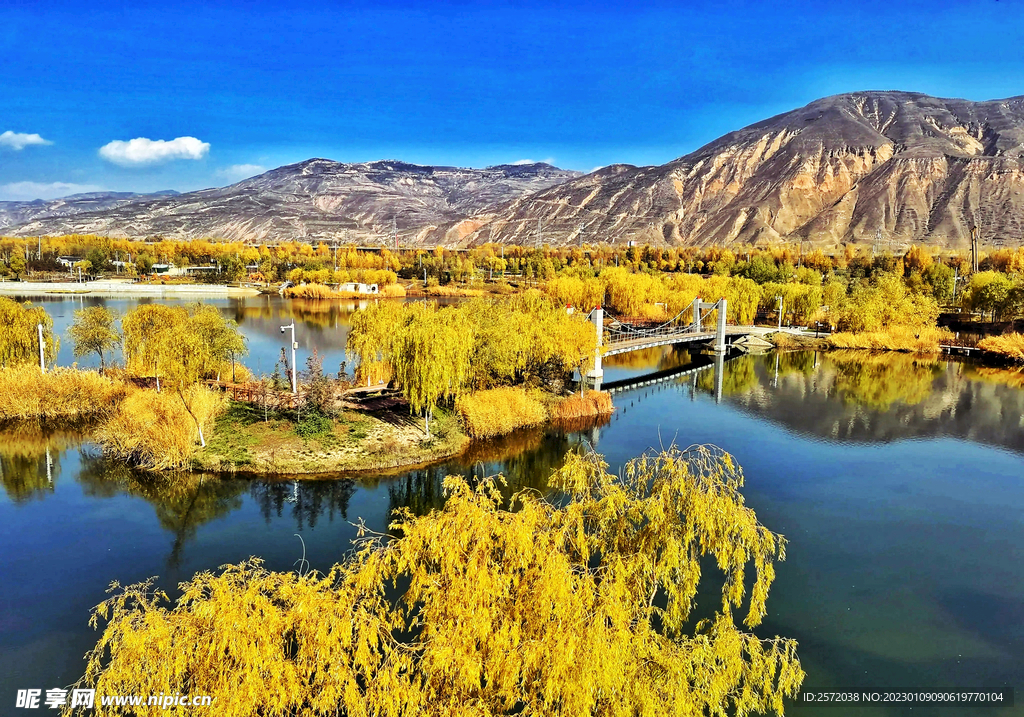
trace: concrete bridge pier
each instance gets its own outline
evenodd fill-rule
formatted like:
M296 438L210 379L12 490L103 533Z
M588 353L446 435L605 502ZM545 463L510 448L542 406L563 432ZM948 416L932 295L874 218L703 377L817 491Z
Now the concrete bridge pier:
M600 390L600 385L603 378L602 357L602 350L604 326L603 315L603 307L597 306L591 313L591 318L595 326L597 340L594 355L594 364L592 370L587 373L586 378L590 379L593 385L593 390Z
M723 389L724 368L725 350L720 351L716 349L714 353L714 392L716 405L722 403Z
M727 349L725 341L726 333L727 300L723 297L718 303L717 325L714 346L714 350L717 354L724 353Z

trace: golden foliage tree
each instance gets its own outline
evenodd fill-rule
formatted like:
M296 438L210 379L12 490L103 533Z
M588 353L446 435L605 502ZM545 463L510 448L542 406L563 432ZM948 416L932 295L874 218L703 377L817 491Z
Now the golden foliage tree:
M625 465L621 478L611 476L600 456L571 453L550 482L566 496L552 503L529 491L517 494L507 510L495 482L486 479L474 488L459 477L446 478L447 503L420 518L403 509L391 527L397 537L364 536L358 551L326 574L268 572L257 559L192 578L173 607L149 582L122 589L96 609L92 624L107 621L79 683L103 694L208 694L223 717L345 714L384 717L470 715L631 716L784 713L783 697L795 695L804 677L792 639L761 639L739 627L734 613L746 607L742 623L751 628L763 619L775 561L784 558L784 540L761 525L740 494L743 474L729 455L709 446L642 456ZM704 559L714 560L724 576L720 605L711 618L689 625ZM149 714L136 708L102 706L97 714Z
M159 391L161 377L170 382L195 424L200 444L205 447L205 437L201 420L191 403L197 394L189 389L201 379L217 377L235 355L246 353L245 343L234 321L224 319L216 308L199 303L186 306L143 305L129 311L122 322L127 368L137 371L154 371Z
M102 371L105 367L105 353L113 350L120 342L121 338L115 327L117 319L115 313L103 306L95 306L75 311L73 324L68 330L74 344L74 354L77 359L95 352L99 357Z
M52 319L43 307L33 306L30 302L20 303L6 297L0 297L0 367L11 367L27 363L38 363L40 356L38 326L43 326L44 358L46 363L52 363L56 358L59 347L59 338L54 335Z
M423 413L425 434L430 437L430 420L436 407L443 402L452 402L461 394L469 380L474 345L473 328L462 312L451 310L437 310L434 304L417 304L418 309L395 338L391 360L395 377L413 412Z

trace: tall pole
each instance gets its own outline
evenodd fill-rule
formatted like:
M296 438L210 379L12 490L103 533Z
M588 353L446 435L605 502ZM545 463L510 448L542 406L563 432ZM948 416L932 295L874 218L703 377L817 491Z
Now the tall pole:
M978 227L974 226L971 230L972 244L972 273L977 273L979 269L978 252Z
M291 353L292 365L291 369L292 387L292 391L293 395L297 395L297 377L296 352L297 344L295 340L295 325L293 320L290 325L282 326L281 327L282 334L285 330L291 330Z
M46 368L45 365L45 356L44 351L45 347L45 343L43 335L43 327L41 323L37 324L39 347L40 365L41 371L45 373Z
M780 295L777 296L778 304L778 329L781 330L782 326L783 304L783 297Z

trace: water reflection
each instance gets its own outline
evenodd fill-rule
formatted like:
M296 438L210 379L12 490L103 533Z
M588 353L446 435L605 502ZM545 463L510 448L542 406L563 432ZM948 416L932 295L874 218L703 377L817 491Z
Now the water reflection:
M252 482L249 492L268 525L276 518L281 518L287 514L294 520L296 527L300 532L307 528L313 529L324 516L332 523L336 518L348 521L348 504L356 488L356 482L347 479L303 481Z
M79 432L41 426L33 422L23 422L6 426L0 433L0 481L6 494L11 501L17 503L43 498L53 493L55 482L60 473L61 464L58 458L62 452L80 446L84 440L83 434Z
M160 478L105 463L79 434L22 426L0 433L0 701L19 687L70 684L81 672L80 657L97 636L87 626L88 608L100 601L109 580L130 582L160 573L165 589L197 572L260 554L272 569L291 570L301 548L292 533L300 532L315 568L324 570L348 551L356 530L348 523L362 517L373 530L385 530L391 510L404 506L419 514L442 505L445 476L506 475L505 497L522 489L542 490L567 451L587 441L607 456L612 469L661 441L717 443L737 456L749 480L743 493L764 524L788 536L790 547L772 590L765 633L797 637L810 688L823 689L856 679L868 686L946 688L1020 682L1024 637L1020 598L1024 591L1022 454L1024 450L1024 375L1017 371L894 354L790 352L738 357L723 364L717 388L710 358L686 354L704 371L616 394L614 417L582 426L537 428L475 445L455 460L395 475L325 480L236 480L194 475ZM623 371L681 370L682 351L662 348L633 359ZM261 322L276 332L273 302L245 320L254 337ZM795 715L818 713L798 703L787 707ZM863 714L896 714L871 707Z
M193 538L200 527L239 509L247 486L243 481L228 480L192 473L155 474L136 471L91 452L85 452L77 478L87 496L107 498L124 495L142 498L153 507L159 525L174 536L171 552L167 562L175 567L180 563L181 553L186 543Z

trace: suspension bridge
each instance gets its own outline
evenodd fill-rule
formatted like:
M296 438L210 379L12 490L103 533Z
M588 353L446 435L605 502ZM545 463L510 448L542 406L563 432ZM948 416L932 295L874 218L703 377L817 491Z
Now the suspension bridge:
M706 302L698 297L690 305L662 324L651 327L638 325L615 317L609 313L602 307L598 307L591 311L589 318L595 326L597 337L593 369L586 375L598 388L603 377L602 358L659 346L683 343L710 343L715 354L723 354L727 351L729 342L737 337L765 332L752 326L727 326L727 300L723 298L716 302ZM708 322L711 312L717 312L713 326ZM691 312L691 321L683 324L683 315Z

